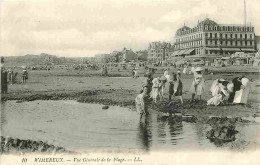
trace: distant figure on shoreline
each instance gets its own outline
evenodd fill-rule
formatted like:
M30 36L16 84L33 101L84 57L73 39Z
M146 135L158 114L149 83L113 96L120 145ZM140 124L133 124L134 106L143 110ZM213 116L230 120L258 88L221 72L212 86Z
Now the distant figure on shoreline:
M7 71L3 65L2 63L1 65L1 93L3 94L8 92L8 72Z
M22 73L22 83L26 83L26 81L28 78L28 71L27 71L25 66L21 67L23 68Z

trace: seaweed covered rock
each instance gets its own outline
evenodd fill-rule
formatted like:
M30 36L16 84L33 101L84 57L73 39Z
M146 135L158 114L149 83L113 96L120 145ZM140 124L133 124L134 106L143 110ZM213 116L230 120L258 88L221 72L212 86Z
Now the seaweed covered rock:
M104 105L103 107L102 105L102 109L108 109L110 107L108 105Z
M212 141L224 142L228 142L233 141L237 138L235 136L238 132L235 128L235 126L236 120L231 120L227 118L221 118L213 117L215 118L210 118L207 122L212 128L211 130L206 133L206 137Z
M47 144L47 142L38 141L26 140L17 139L17 138L14 139L10 137L6 138L2 136L1 137L1 144L0 151L1 153L8 152L65 152L66 150L62 147L51 145Z

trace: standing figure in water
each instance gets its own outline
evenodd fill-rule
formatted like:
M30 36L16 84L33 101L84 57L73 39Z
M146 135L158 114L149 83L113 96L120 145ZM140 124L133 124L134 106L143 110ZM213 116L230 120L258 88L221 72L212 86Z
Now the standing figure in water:
M147 88L147 97L150 98L153 84L152 81L153 80L152 75L151 73L148 73L144 76L146 76L144 84L144 86L142 87Z
M135 99L137 112L140 114L140 120L141 120L143 115L146 114L144 115L148 114L147 109L147 97L148 99L147 93L147 89L145 85L144 87L140 92Z

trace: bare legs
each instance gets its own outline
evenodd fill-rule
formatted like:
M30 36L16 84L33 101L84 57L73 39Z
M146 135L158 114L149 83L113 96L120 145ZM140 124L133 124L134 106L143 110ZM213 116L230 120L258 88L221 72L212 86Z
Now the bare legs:
M192 96L192 100L190 101L194 102L195 94L193 92ZM199 99L200 102L201 100L201 95L198 95Z

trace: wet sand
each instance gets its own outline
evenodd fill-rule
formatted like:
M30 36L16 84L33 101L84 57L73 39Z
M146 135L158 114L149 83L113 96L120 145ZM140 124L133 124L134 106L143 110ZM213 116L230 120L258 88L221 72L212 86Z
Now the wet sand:
M126 106L134 109L134 99L142 87L144 80L143 74L146 70L141 70L138 78L125 77L130 75L130 71L118 71L114 69L113 70L109 70L110 76L116 75L119 77L101 77L98 71L52 70L54 71L29 71L29 81L25 84L19 84L9 85L8 94L1 94L1 101L10 100L26 101L39 100L78 100L79 102L94 103L98 103L106 105L113 105ZM251 88L247 105L235 105L213 106L206 106L206 101L211 98L210 88L213 81L218 78L223 78L231 81L234 77L243 75L245 73L239 73L233 74L229 73L225 73L210 75L203 75L206 82L206 91L203 97L203 101L196 104L191 104L190 100L191 98L189 91L193 76L191 75L182 75L184 106L180 105L179 98L175 98L174 101L178 107L175 111L181 111L186 114L195 115L198 119L202 119L201 121L210 116L235 117L246 117L259 115L260 111L260 86L259 73L249 73L246 75L251 81ZM167 101L168 95L168 86L166 83L165 96L164 100L157 104L150 102L150 107L156 110L163 110ZM154 76L161 76L163 71L159 68Z
M76 100L85 103L99 103L105 105L117 105L127 107L135 111L135 104L134 99L142 87L145 78L143 76L146 70L140 70L138 78L130 78L131 73L130 70L124 71L118 71L115 69L109 71L109 77L100 77L100 71L87 71L65 70L39 71L29 71L29 81L25 84L20 83L8 86L8 94L1 94L1 101L16 100L17 103L25 101L42 100ZM235 118L233 117L251 117L253 118L260 115L260 85L259 72L249 72L253 69L242 72L235 69L233 70L229 68L227 72L222 71L213 75L203 75L206 82L206 91L203 97L203 102L190 103L191 95L189 92L193 77L192 75L182 75L184 106L180 105L179 99L175 97L174 102L177 106L174 110L174 112L181 112L186 115L190 115L194 116L194 121L197 122L206 123L211 116ZM235 105L213 106L206 106L206 101L211 98L210 88L213 81L218 78L223 78L230 81L235 77L245 75L245 72L247 77L251 80L251 88L247 105ZM150 102L149 109L152 111L158 111L167 112L168 85L166 83L165 96L164 100L156 104ZM242 148L246 146L241 142L229 143L232 148ZM163 68L158 68L154 77L163 75ZM173 70L176 72L177 69Z

